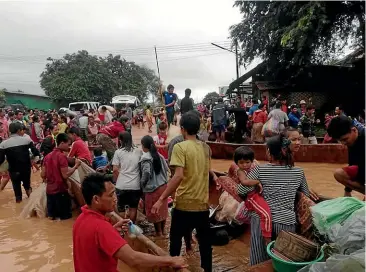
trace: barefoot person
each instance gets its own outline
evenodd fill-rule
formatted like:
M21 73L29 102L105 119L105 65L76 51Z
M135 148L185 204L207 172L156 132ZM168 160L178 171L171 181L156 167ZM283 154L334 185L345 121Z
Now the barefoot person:
M201 266L205 272L212 272L212 249L210 239L209 208L209 182L210 160L210 150L207 144L196 139L200 126L200 119L198 114L187 113L182 116L180 121L181 131L185 141L176 144L173 149L170 165L175 167L174 175L168 183L167 188L152 208L152 213L158 214L166 200L170 196L175 192L174 207L172 213L170 233L170 256L179 256L181 251L182 242L182 238L193 229L196 229L199 242L199 247L201 259Z
M149 222L154 224L157 237L165 236L165 225L168 214L168 202L166 198L158 214L153 214L151 210L153 206L158 200L167 187L167 178L168 166L164 157L158 153L152 137L147 135L143 137L141 141L142 147L144 153L141 157L140 164L141 179L140 183L144 194L146 216Z
M131 267L142 268L170 267L181 268L186 266L183 258L166 256L163 257L139 252L132 249L125 240L121 237L120 232L125 226L129 220L127 219L122 220L113 226L106 218L106 213L114 211L117 203L115 188L109 176L97 173L93 173L88 175L83 182L81 189L86 205L82 207L82 213L76 220L73 227L73 255L75 272L84 272L117 271L118 259Z
M339 116L332 119L328 127L327 131L330 137L339 141L348 147L348 162L349 166L335 170L334 176L337 181L345 186L345 191L344 196L351 196L352 189L365 195L365 128L359 128L355 127L352 121L346 116Z

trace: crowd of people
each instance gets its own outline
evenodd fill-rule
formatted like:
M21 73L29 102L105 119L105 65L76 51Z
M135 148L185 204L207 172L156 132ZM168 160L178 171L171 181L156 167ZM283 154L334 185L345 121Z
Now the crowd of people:
M178 103L173 86L169 85L164 95L165 109L159 109L157 113L148 106L144 113L134 113L129 106L118 111L103 106L96 112L92 110L82 110L76 115L65 112L30 110L26 113L0 110L0 166L2 182L1 189L11 180L17 203L22 201L21 183L29 197L32 190L30 183L31 169L41 162L41 177L46 182L47 208L48 217L53 220L58 219L64 220L72 217L71 208L72 187L68 180L83 162L98 171L87 176L80 187L86 203L73 227L73 243L75 271L116 271L117 258L132 266L159 267L165 266L184 267L186 262L180 257L183 237L188 254L192 249L192 231L196 230L201 260L201 267L206 271L212 271L212 254L209 213L209 189L211 180L217 189L226 191L239 201L244 203L243 218L249 218L251 225L250 263L254 265L268 259L265 248L268 242L275 239L281 230L295 231L296 221L294 207L296 193L300 192L316 201L318 197L314 191L309 189L303 169L295 166L294 155L302 143L316 143L314 131L314 107L300 102L301 107L291 106L288 115L286 101L280 97L272 103L273 108L267 115L268 99L263 97L261 104L254 99L237 103L244 113L249 112L249 124L252 140L257 143L266 143L270 164L260 165L256 162L254 151L247 147L239 147L234 154L234 161L227 178L218 178L211 168L211 150L205 142L205 133L215 132L218 141L224 141L230 107L220 97L217 104L207 107L199 106L195 111L190 89L185 89L185 97ZM364 179L365 165L365 128L349 118L337 107L337 117L329 118L327 125L329 137L348 146L349 166L335 171L335 179L345 186L345 195L350 196L353 189L365 195ZM174 205L171 213L170 240L170 257L159 257L133 251L119 233L130 222L136 223L138 207L142 199L147 221L154 225L156 237L164 238L167 234L165 227L168 216L168 203L173 199ZM155 122L156 136L146 135L141 140L141 149L133 141L131 125L144 126L146 121L150 135ZM116 206L119 212L128 213L129 220L123 220L112 227L104 215L115 210ZM169 126L179 124L181 133L168 142L167 137ZM95 145L92 155L88 148Z
M221 97L215 102L210 101L205 105L200 103L197 108L201 115L202 130L209 134L214 134L214 138L209 139L219 142L229 141L225 132L234 132L234 140L239 143L243 142L243 138L247 138L247 144L250 137L251 142L260 144L265 143L268 138L278 135L289 129L297 129L301 136L301 144L318 144L318 138L322 138L322 143L336 143L338 142L322 132L327 129L330 121L337 116L347 116L344 111L342 106L337 106L333 112L325 114L323 125L320 120L315 118L315 106L311 104L311 99L309 103L302 100L297 104L287 105L287 101L284 96L278 95L269 103L268 98L264 95L261 100L249 98L242 100L239 96L238 98L224 101ZM348 116L356 126L365 126L365 119L360 115L355 117Z

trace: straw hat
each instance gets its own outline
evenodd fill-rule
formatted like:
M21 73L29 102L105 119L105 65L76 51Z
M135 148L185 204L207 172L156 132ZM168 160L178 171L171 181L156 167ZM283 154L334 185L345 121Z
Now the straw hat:
M300 106L302 104L306 104L305 100L301 100L300 102Z

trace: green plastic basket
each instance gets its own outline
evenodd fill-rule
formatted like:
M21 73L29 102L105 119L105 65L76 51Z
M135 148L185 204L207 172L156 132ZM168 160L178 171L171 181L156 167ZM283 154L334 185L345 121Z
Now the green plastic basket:
M318 258L316 260L309 262L291 262L283 260L276 256L271 252L271 248L272 248L275 242L276 241L273 241L268 244L267 249L267 254L271 257L274 270L280 272L296 272L300 270L302 268L310 264L312 264L321 261L324 257L324 253L322 248L320 249L320 253Z

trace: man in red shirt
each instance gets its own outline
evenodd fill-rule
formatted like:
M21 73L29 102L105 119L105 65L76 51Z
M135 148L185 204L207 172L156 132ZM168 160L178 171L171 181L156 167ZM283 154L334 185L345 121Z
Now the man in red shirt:
M131 267L145 268L148 267L170 267L181 268L186 266L184 259L180 257L158 256L134 251L121 236L119 232L122 230L122 226L127 224L129 220L125 218L113 226L106 217L106 214L115 210L117 202L114 185L112 183L112 179L107 175L96 173L88 175L82 183L82 193L87 205L82 208L82 213L77 219L73 227L73 250L74 266L75 272L98 272L102 271L109 272L117 272L117 264L119 259Z
M82 140L80 136L80 129L76 127L73 127L69 129L68 134L72 141L73 142L68 157L72 158L75 157L83 161L89 165L90 167L92 164L91 154L90 152L87 143Z
M106 150L109 161L112 160L114 153L117 149L117 147L115 143L112 139L114 139L118 137L120 133L125 131L126 130L124 125L123 122L122 117L119 121L115 120L100 129L99 132L96 137L97 142L101 145L104 150Z
M66 133L59 133L56 138L57 147L53 149L53 151L47 155L44 159L41 176L47 184L46 188L47 198L47 207L48 217L53 220L57 218L64 220L68 219L72 217L71 210L71 197L70 199L71 188L67 180L75 171L79 166L81 162L77 160L74 167L70 169L68 167L68 163L67 156L63 153L69 150L69 139Z

